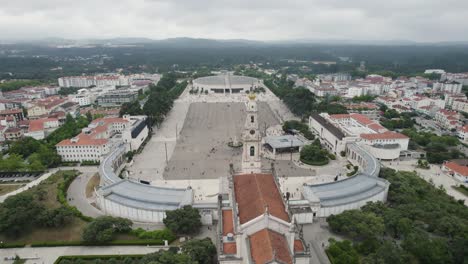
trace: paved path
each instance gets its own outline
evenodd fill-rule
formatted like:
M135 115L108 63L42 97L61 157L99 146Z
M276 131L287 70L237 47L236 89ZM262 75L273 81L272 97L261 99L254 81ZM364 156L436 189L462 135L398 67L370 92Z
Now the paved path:
M460 185L460 183L452 177L443 172L440 165L435 165L431 164L429 169L424 169L416 168L416 160L404 160L406 161L390 162L381 162L385 166L396 170L407 171L416 171L419 176L427 181L432 180L436 187L442 185L445 189L448 195L453 197L458 200L465 200L464 204L468 207L468 199L466 196L452 188L452 186Z
M95 170L83 169L80 167L76 168L83 173L76 178L69 187L67 194L67 196L70 205L76 206L78 210L84 214L85 216L96 217L102 216L104 214L99 210L90 204L95 201L95 198L91 197L92 198L86 198L86 188L87 184L92 177L97 173L97 166Z
M91 247L85 246L75 246L73 247L55 247L33 248L28 247L24 248L0 249L0 259L1 263L13 263L13 261L5 261L4 257L11 257L17 255L21 258L27 258L26 264L53 264L56 259L60 256L75 255L109 255L132 254L146 254L155 252L165 248L164 247L156 246L95 246Z
M333 238L339 241L343 239L329 232L328 225L324 219L319 219L319 222L314 222L313 224L305 225L303 227L303 233L305 242L310 246L311 256L311 264L331 264L325 252L325 248L329 245L328 239Z

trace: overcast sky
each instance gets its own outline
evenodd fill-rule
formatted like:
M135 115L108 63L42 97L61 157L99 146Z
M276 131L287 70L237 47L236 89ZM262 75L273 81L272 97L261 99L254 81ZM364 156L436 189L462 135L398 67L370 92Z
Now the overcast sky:
M144 37L158 39L177 37L215 38L223 39L281 40L304 39L393 40L436 41L468 41L468 0L281 0L0 0L0 39L25 39L50 37L79 38Z

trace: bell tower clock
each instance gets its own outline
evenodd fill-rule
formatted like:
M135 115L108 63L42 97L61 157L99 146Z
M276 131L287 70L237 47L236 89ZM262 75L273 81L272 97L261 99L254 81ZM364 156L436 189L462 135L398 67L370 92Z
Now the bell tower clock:
M258 112L255 94L249 94L249 99L246 106L247 114L243 134L242 136L243 142L242 169L243 173L257 173L261 172L260 148L261 146L261 136L259 132L258 125Z

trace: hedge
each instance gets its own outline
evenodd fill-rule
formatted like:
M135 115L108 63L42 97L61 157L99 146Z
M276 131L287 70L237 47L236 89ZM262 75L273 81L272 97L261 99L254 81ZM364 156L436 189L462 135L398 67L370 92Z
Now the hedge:
M137 259L141 258L146 255L138 254L133 254L131 255L80 255L60 256L54 263L54 264L58 264L63 260L88 260L107 259L118 259L133 258Z
M147 231L141 228L138 228L133 230L129 233L136 235L139 239L143 239L150 240L148 239L155 240L168 240L169 243L174 242L172 241L176 240L176 236L172 231L167 228L160 230Z
M100 165L100 162L98 161L93 161L91 160L87 161L89 160L85 160L81 162L81 166L93 166Z
M14 242L12 243L0 243L0 248L21 248L26 246L26 244L21 242Z
M83 241L50 241L36 242L31 244L31 247L51 247L72 246L98 246L119 245L123 245L121 246L130 245L164 245L164 241L161 239L151 239L149 240L116 240L106 243L87 243Z
M304 159L300 159L300 161L308 165L317 166L323 166L328 164L329 162L329 160L328 159L323 161L309 161Z

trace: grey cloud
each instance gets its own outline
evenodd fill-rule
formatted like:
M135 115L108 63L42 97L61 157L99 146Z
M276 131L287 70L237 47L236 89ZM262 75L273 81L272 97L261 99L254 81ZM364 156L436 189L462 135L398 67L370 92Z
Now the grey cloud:
M445 41L468 40L468 24L465 19L468 15L468 0L395 0L389 1L367 0L242 0L237 1L227 0L52 0L18 0L14 1L0 0L0 38L32 38L53 37L78 38L141 37L158 39L181 36L209 38L237 38L267 40L306 39L335 39L380 40L403 39L419 41Z

